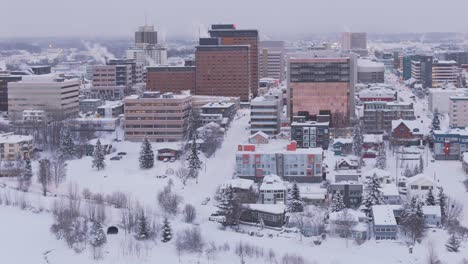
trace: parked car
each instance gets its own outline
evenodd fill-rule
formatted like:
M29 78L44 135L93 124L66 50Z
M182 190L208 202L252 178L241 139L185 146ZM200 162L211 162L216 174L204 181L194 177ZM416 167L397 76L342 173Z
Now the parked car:
M171 157L169 161L171 162L175 162L175 157L172 157L172 159Z
M210 197L206 197L202 202L202 205L205 205L210 201Z
M125 152L118 152L117 155L122 156L127 155L127 153Z
M110 160L119 160L123 157L119 156L113 156L115 157L111 157Z
M165 175L157 175L156 178L161 179L167 178L167 176Z
M164 160L163 158L163 162L168 162L169 160L169 158L165 158Z

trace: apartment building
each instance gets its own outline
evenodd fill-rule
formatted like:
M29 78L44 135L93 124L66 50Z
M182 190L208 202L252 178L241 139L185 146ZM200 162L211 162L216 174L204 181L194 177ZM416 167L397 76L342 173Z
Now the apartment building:
M125 139L131 141L142 141L146 136L150 141L163 142L168 142L179 141L184 138L186 130L186 124L191 103L191 96L186 94L180 94L153 92L144 92L141 96L137 95L128 96L124 100L125 122L124 128L125 134Z
M8 83L8 107L10 120L15 121L22 120L23 111L28 110L43 110L47 116L49 120L61 120L77 116L79 112L79 93L80 81L76 79L67 80L57 75L39 75L23 76L21 81Z
M464 128L468 126L468 94L460 94L460 95L449 97L450 102L449 105L449 123L450 127L457 128Z
M13 133L5 133L0 135L0 148L1 160L8 161L14 161L18 159L18 158L22 159L29 158L33 150L33 136L17 135Z
M260 41L259 62L259 78L271 78L276 79L280 81L284 79L285 64L284 59L284 41Z
M117 89L118 91L122 90L126 93L130 93L132 90L132 66L128 64L122 65L99 65L93 66L93 72L92 87L93 91L97 93L98 98L109 100L118 100L123 98L124 94L120 94L115 92Z
M434 60L432 67L432 87L437 88L446 86L447 84L451 84L458 87L458 69L457 62L452 60L453 61Z
M395 102L376 101L372 102L364 102L363 128L366 133L390 133L392 128L392 121L400 119L407 120L415 120L414 109L412 103L401 103Z
M295 141L293 141L285 147L272 144L265 144L260 146L252 145L239 145L236 155L236 173L238 177L260 181L267 175L274 174L279 176L288 181L305 182L320 182L324 179L323 160L323 149L319 148L306 148L298 149Z
M342 35L342 50L345 51L352 51L362 56L366 56L368 55L367 44L367 33L363 32L343 32Z
M422 84L423 88L431 88L432 86L432 73L433 57L429 55L420 55L412 57L411 64L411 77L421 84Z
M305 122L291 122L291 140L297 141L297 148L319 148L328 149L329 141L329 122L303 121Z
M147 72L146 89L150 91L170 92L177 93L181 93L182 91L189 90L193 93L195 93L196 83L196 68L192 66L158 66L156 67L147 67Z
M261 131L271 136L279 133L281 121L282 105L282 97L272 94L268 94L263 96L257 97L251 100L250 107L251 111L250 120L250 127L251 135Z
M288 60L288 114L290 118L297 115L313 117L308 119L310 119L325 112L331 116L331 126L339 127L348 125L351 118L354 118L354 89L357 76L356 69L356 58L355 54L339 53L328 51L315 51L308 53L300 53L291 55Z
M143 83L144 79L144 72L143 65L142 63L138 63L136 59L111 59L106 63L109 65L130 65L131 69L131 81L132 85L137 85L135 84ZM118 74L122 75L121 79L124 79L127 72L124 66L120 67L119 66L119 70Z
M442 114L449 113L450 109L450 102L451 102L450 98L456 96L460 94L468 94L468 89L464 88L444 88L440 89L430 89L428 99L429 110L433 113L437 111L437 112Z

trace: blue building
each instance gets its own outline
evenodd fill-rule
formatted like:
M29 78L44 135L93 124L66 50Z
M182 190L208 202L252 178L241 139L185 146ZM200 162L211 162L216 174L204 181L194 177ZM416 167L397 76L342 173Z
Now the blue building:
M376 240L397 240L397 234L398 228L397 223L393 209L394 207L386 205L373 205L372 208L373 224L373 228L374 236Z
M462 153L468 151L468 131L465 129L453 128L451 129L434 131L433 135L434 145L433 151L434 153L434 158L437 160L456 160L461 159Z

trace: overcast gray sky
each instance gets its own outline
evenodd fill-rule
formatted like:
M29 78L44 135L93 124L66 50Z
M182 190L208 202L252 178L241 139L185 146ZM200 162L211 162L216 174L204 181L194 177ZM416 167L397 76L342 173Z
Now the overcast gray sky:
M154 24L158 30L169 37L184 36L196 38L199 26L206 27L213 23L233 23L242 28L258 28L262 35L278 38L282 36L305 35L312 33L337 32L348 30L376 33L433 32L468 32L466 16L468 9L468 0L234 0L228 1L220 0L61 0L0 0L1 11L0 18L0 37L49 36L126 36L131 37L138 26L144 24L146 14L149 24Z

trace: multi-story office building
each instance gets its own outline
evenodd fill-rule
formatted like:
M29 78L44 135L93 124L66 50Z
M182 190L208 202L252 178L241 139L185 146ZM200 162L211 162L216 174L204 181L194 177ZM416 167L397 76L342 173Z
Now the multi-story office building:
M449 113L450 109L451 97L456 96L460 94L468 94L468 89L464 88L451 88L453 89L446 88L441 89L430 89L428 99L428 110L434 113L437 112L443 114Z
M132 89L132 66L128 64L122 65L99 65L93 66L93 75L92 86L98 89L105 90L106 87L111 88L118 87L122 87L125 93L130 93ZM111 100L122 99L122 97L114 98L115 94L108 94L103 96L102 100L103 99Z
M120 101L115 101L113 102L109 102L97 108L97 112L100 117L109 118L115 118L123 114L124 114L124 106L122 102Z
M413 60L411 60L411 77L415 79L418 82L425 88L431 88L433 84L432 83L432 72L433 58L432 56L424 55L417 55L419 56L413 58Z
M259 62L259 78L272 78L282 81L284 78L285 65L284 62L284 41L260 41Z
M462 95L464 94L460 94L460 95L450 97L449 100L450 100L449 107L449 123L450 127L457 128L463 128L468 127L468 116L467 112L468 108L468 94Z
M298 116L316 116L327 111L331 116L331 126L344 126L348 125L351 118L354 118L354 89L357 75L356 70L356 59L355 54L349 53L339 53L327 51L316 51L311 53L291 55L288 61L288 113L289 117Z
M149 45L154 45L158 44L158 42L157 31L154 30L154 26L150 26L147 25L139 27L138 31L135 32L135 46L139 48L144 48Z
M383 83L384 81L385 64L378 62L376 62L366 59L358 59L357 62L357 81L360 83Z
M124 100L125 122L124 130L126 140L135 141L142 141L146 136L150 141L163 142L179 141L184 138L186 130L186 124L191 102L191 96L186 94L180 94L153 92L144 92L141 96L135 95L128 96Z
M179 66L175 67L169 66L161 66L157 67L147 67L147 76L146 89L150 91L170 92L177 93L181 93L182 91L189 90L193 93L195 93L196 81L196 68L192 66Z
M8 108L10 120L15 121L22 120L23 110L44 110L49 120L61 120L77 116L79 112L79 91L80 83L79 79L73 79L67 80L61 77L54 75L33 75L29 76L23 76L21 81L8 83Z
M258 76L259 72L258 62L259 54L258 55L259 49L258 43L259 37L258 30L254 30L236 29L235 25L231 24L220 24L216 25L212 25L211 30L209 30L209 33L212 38L218 38L221 45L232 45L236 46L241 45L246 45L249 47L248 51L250 74L249 80L252 94L255 96L257 95L258 84L259 80ZM198 68L198 61L197 66Z
M275 135L279 133L281 121L282 105L282 97L272 94L268 94L263 96L257 97L251 100L250 106L251 112L250 118L251 134L254 134L261 131L269 135Z
M110 65L130 65L131 67L131 74L132 84L135 85L139 83L143 83L144 77L143 68L143 64L141 63L136 63L138 62L134 59L110 59L107 64ZM125 75L127 72L125 68L126 67L119 67L119 74L121 74Z
M452 84L458 87L458 69L456 61L450 61L434 60L432 67L432 87L437 88L445 86L448 84Z
M250 46L246 45L201 45L196 47L196 85L195 94L199 95L222 96L239 97L243 101L248 101L252 90L251 83L251 73ZM207 42L210 44L215 44L215 42ZM201 43L206 43L202 38Z
M297 141L297 148L311 148L320 147L327 150L329 143L329 122L324 122L307 121L303 122L291 122L291 140Z
M375 101L373 102L365 102L364 105L363 126L366 133L390 133L392 128L392 121L400 119L407 120L415 120L413 104L409 103L386 102L384 101Z
M257 181L261 180L267 175L274 174L279 176L286 180L301 182L320 182L324 179L323 170L323 148L307 148L297 149L296 142L293 141L284 148L269 144L262 145L263 147L252 145L239 145L236 155L236 173L238 177L250 179Z
M89 112L97 112L97 108L100 106L104 105L104 100L100 99L83 99L79 101L79 104L80 112L86 113Z
M454 52L448 52L443 55L444 60L455 61L457 62L457 66L460 67L463 65L468 65L468 51L456 51Z
M369 85L367 88L361 89L356 93L358 98L361 102L376 101L385 101L389 102L396 101L397 99L397 93L393 88L382 85Z
M0 110L1 112L6 111L8 111L8 83L10 82L14 82L22 80L22 76L16 75L12 75L7 71L4 72L0 72Z
M402 75L403 80L407 80L411 78L412 76L412 61L414 60L418 60L419 56L420 55L405 55L407 56L403 56L401 65Z
M353 51L357 53L362 56L366 56L368 54L367 47L367 33L361 32L343 32L342 35L342 50L347 51Z

